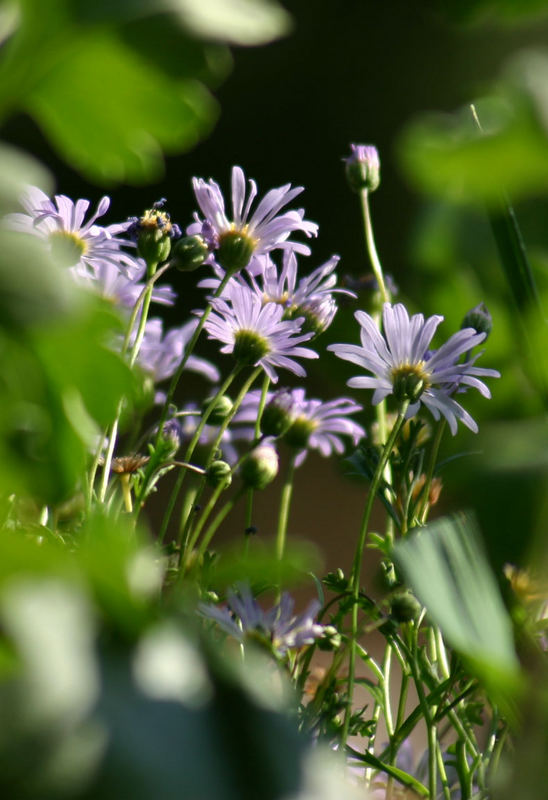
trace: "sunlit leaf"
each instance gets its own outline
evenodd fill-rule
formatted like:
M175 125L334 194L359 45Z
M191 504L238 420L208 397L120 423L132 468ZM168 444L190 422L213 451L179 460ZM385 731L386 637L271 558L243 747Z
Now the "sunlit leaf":
M142 59L113 35L96 33L80 36L60 60L38 80L29 95L22 101L26 110L34 116L59 150L70 162L93 180L108 184L122 181L137 183L159 178L163 169L163 152L171 153L190 148L209 130L216 116L216 104L203 85L194 80L173 80Z

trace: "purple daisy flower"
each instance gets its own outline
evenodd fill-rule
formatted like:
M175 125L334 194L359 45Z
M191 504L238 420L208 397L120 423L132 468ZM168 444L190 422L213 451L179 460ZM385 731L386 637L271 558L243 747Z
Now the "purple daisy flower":
M289 240L289 236L296 231L301 231L308 237L317 235L318 225L304 219L304 210L293 210L280 213L282 208L288 204L303 191L303 187L291 188L290 184L270 190L251 213L251 207L257 195L257 186L253 180L248 180L249 188L247 193L244 171L236 165L232 170L232 220L227 216L224 199L218 184L214 180L205 181L199 178L193 178L194 191L204 219L195 214L195 222L186 229L189 235L201 235L208 244L211 250L218 250L225 242L236 234L243 237L249 248L248 261L251 256L265 253L277 248L290 248L306 254L310 252L309 248L302 244Z
M362 407L349 398L339 398L325 402L318 399L307 399L304 389L297 388L290 390L285 389L275 393L268 393L265 411L271 403L280 406L286 413L290 423L283 437L284 441L297 450L295 465L298 467L304 462L308 449L318 450L324 458L331 456L333 452L343 454L345 446L341 436L349 436L355 446L365 435L364 429L348 416L363 411ZM251 423L256 421L261 394L260 390L249 393L234 418L235 423ZM248 430L254 430L243 427L239 438L249 438Z
M145 285L141 281L146 271L146 263L141 259L135 259L135 269L129 275L120 271L116 266L106 261L96 265L93 274L81 263L69 269L78 284L95 292L116 305L126 309L133 308ZM176 294L171 286L167 285L158 286L154 285L151 301L164 305L174 305Z
M289 370L300 376L306 375L304 368L294 358L318 358L318 353L298 345L312 338L312 333L299 333L304 318L293 320L282 320L284 309L276 303L262 304L261 299L249 288L235 283L229 297L211 300L214 310L204 324L209 338L225 343L220 352L231 353L241 363L252 365L261 365L272 381L277 383L278 377L274 368L281 367Z
M75 202L63 195L56 195L53 201L37 187L29 187L21 199L21 203L27 213L13 213L6 216L5 221L12 229L39 236L46 241L51 248L53 257L66 267L81 266L93 273L105 263L111 264L128 275L137 268L136 259L121 248L130 244L117 235L127 230L128 222L102 227L95 224L96 220L107 212L111 200L106 195L100 200L96 210L85 223L84 219L90 205L88 200L80 199Z
M299 648L312 642L324 635L324 627L313 621L321 605L318 600L313 600L302 614L294 615L294 601L288 593L284 592L279 602L271 609L265 612L254 597L248 584L243 582L237 586L237 592L229 590L227 594L228 607L221 608L207 604L199 604L199 610L202 615L215 620L223 630L242 643L247 639L254 639L271 647L278 655L283 655L290 649Z
M163 337L163 321L158 318L152 318L146 322L144 338L137 358L137 362L143 370L152 375L155 382L160 382L172 376L183 358L185 349L193 334L198 324L197 320L192 320L181 327L172 329ZM211 363L204 359L191 355L187 360L186 369L199 373L212 382L219 381L219 372Z
M474 387L486 398L491 396L488 388L478 377L501 377L496 370L474 367L477 356L459 363L459 359L463 354L468 353L485 339L485 333L477 333L473 328L465 328L452 335L448 341L437 350L432 351L428 349L435 332L443 317L436 314L425 321L422 314L415 314L411 318L403 305L385 303L383 311L383 337L371 316L359 310L354 314L361 327L361 345L337 344L328 346L338 357L356 364L373 373L374 377L362 376L351 378L346 384L353 387L374 389L372 404L377 404L392 393L400 400L410 399L407 417L415 415L423 403L437 420L442 414L446 419L452 433L457 433L457 419L475 433L478 429L476 422L451 396L457 388Z

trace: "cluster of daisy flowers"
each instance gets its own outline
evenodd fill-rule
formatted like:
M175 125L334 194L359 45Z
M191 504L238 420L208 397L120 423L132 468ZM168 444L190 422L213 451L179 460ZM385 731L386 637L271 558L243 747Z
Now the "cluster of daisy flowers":
M319 226L305 218L304 209L286 209L303 190L288 184L269 191L260 201L254 180L247 181L240 166L232 169L230 212L217 182L194 178L193 187L199 210L183 235L159 202L141 216L122 223L101 226L97 221L107 213L111 200L102 197L94 213L88 216L89 202L58 195L51 199L37 188L29 188L22 199L23 212L9 215L3 224L41 238L78 283L115 304L129 327L126 335L111 344L125 355L127 350L156 387L156 402L169 404L162 417L163 423L177 427L177 449L181 438L214 448L204 471L223 460L242 466L241 476L249 475L253 453L268 454L269 464L277 465L278 442L283 441L291 450L293 466L300 467L311 449L323 455L342 454L350 442L355 448L366 435L362 416L366 394L358 402L346 396L326 401L307 397L302 387L270 391L282 373L305 378L305 362L319 357L317 341L334 320L340 295L355 298L354 293L338 285L336 254L311 270L302 270L302 259L310 255L310 247L298 239L316 237ZM391 399L410 418L426 408L436 420L444 417L454 435L459 421L474 432L478 426L458 400L470 388L489 398L489 390L482 378L499 376L496 371L476 366L477 348L487 336L477 323L482 314L479 306L471 322L435 350L431 346L442 316L409 315L403 303L385 302L381 322L363 311L354 313L360 329L360 344L332 344L326 349L358 366L361 372L347 383L357 390L373 390L372 405ZM225 414L203 417L203 406L188 397L180 411L173 405L174 383L166 395L160 385L179 378L183 367L194 371L218 388L223 370L193 352L201 330L232 359L230 368L264 373L263 391L250 387L235 406L229 399ZM150 315L143 298L154 304L174 305L178 297L171 286L156 280L158 268L208 271L198 284L207 291L207 304L182 325L165 332L161 318ZM247 588L230 596L231 615L239 614L241 632L251 618L273 635L290 611L279 608L280 617L261 617ZM361 176L360 158L371 159L371 154L355 147L347 166ZM229 632L236 632L223 611L213 615ZM251 488L262 488L263 478L256 483ZM215 387L211 396L222 393Z

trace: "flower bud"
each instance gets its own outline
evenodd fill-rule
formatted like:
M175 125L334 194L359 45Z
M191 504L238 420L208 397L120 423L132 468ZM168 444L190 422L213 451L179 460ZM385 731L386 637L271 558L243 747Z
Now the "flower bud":
M398 622L408 622L414 620L419 616L421 609L421 604L409 590L403 592L399 592L392 597L391 602L391 615L394 620Z
M230 466L227 462L220 460L214 460L206 471L206 479L209 485L216 488L222 485L226 488L232 483L232 471Z
M255 244L254 240L245 234L235 230L224 232L219 240L219 245L216 254L216 258L218 262L227 272L232 274L239 271L247 266L255 248Z
M278 472L278 454L272 445L267 444L263 444L254 448L243 462L240 468L240 476L244 484L249 488L261 490L274 480Z
M292 424L294 420L294 410L295 404L291 392L287 390L280 390L274 394L270 401L265 406L261 419L261 432L266 436L279 437L285 434Z
M466 313L461 325L461 329L468 328L473 328L478 333L485 333L487 338L491 332L492 328L492 317L484 303L482 302Z
M207 244L201 236L196 235L194 236L187 236L177 240L171 251L171 264L180 271L185 272L191 272L202 266L209 254L209 250Z
M377 148L371 145L359 145L351 144L351 155L343 160L347 163L345 168L347 181L351 189L357 193L363 190L372 191L377 189L380 183L380 163Z
M136 241L139 255L144 259L148 266L157 265L169 257L171 249L171 239L180 237L181 233L179 227L173 224L168 213L160 210L165 203L165 199L161 198L151 209L147 209L140 218L131 218L131 224L127 230L128 235Z
M221 395L216 400L215 404L208 417L208 424L215 425L219 425L231 414L233 407L233 403L231 399L228 395ZM202 403L202 413L208 408L214 397L209 397Z
M317 426L316 422L307 418L306 416L297 416L285 435L284 440L289 446L298 450L302 450L307 447L308 442L311 435Z
M180 448L182 439L182 432L180 422L176 419L169 419L163 424L160 439L160 446L164 449L165 447L165 458L172 458Z

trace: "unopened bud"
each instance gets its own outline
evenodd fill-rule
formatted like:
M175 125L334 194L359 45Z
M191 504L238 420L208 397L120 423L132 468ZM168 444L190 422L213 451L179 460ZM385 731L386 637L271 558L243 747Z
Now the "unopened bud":
M286 433L292 424L294 419L294 411L295 405L291 391L286 390L280 390L274 394L265 407L261 419L261 432L266 436L279 437Z
M180 422L176 419L168 419L163 426L160 441L166 451L166 458L173 457L180 447L182 438L182 432Z
M264 444L254 448L243 462L240 468L240 475L242 480L247 487L252 489L261 490L274 480L278 472L279 461L277 452L272 445Z
M461 329L468 328L472 328L478 333L485 333L487 338L491 332L492 328L492 318L490 313L484 303L482 301L481 303L469 311L468 311L463 320L461 325Z
M228 395L222 395L217 398L213 407L209 414L207 422L212 425L220 425L229 416L233 409L233 403L231 399ZM209 397L202 403L202 413L209 407L214 397Z
M126 233L136 241L138 253L148 265L156 265L168 259L171 249L171 240L180 237L181 233L179 227L172 223L168 213L160 210L166 202L162 197L151 209L147 209L140 218L131 218L131 223Z
M229 487L232 481L232 471L230 466L227 462L220 460L216 460L211 463L206 473L206 477L208 484L214 488L216 488L224 484L225 488Z
M170 262L177 270L185 272L190 272L195 270L202 266L209 254L209 250L207 244L201 236L196 235L194 236L186 236L178 240L172 248Z
M391 615L394 620L398 622L408 622L417 618L421 611L421 605L410 591L404 591L394 595L391 600Z
M351 144L351 155L344 159L346 166L345 170L348 184L353 191L359 192L363 190L372 191L376 190L380 183L380 163L377 148L371 145L359 145Z
M248 236L236 230L224 232L219 239L219 245L216 254L216 258L218 262L227 272L232 274L238 272L247 266L255 248L255 242Z

